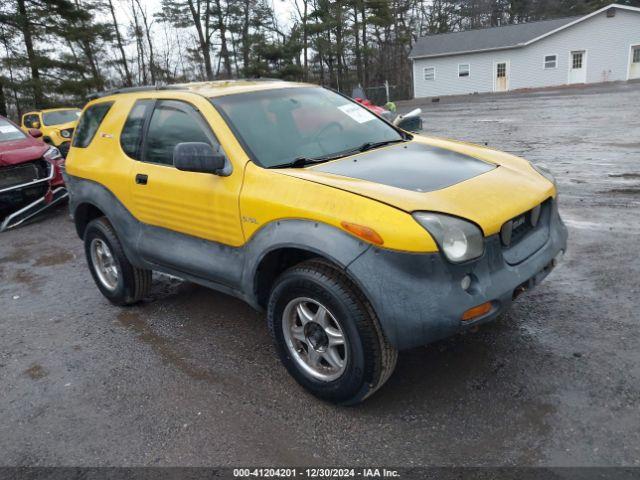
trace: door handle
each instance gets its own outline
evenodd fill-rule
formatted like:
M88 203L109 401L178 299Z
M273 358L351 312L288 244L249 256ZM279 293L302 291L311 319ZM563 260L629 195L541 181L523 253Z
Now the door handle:
M148 175L144 174L137 174L135 178L136 185L137 184L142 185L146 185L148 180Z

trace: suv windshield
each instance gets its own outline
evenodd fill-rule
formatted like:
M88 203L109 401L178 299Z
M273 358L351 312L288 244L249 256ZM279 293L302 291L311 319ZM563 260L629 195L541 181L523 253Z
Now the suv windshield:
M320 161L356 151L362 148L404 140L401 133L363 107L332 91L319 87L290 88L231 95L211 98L211 102L225 117L256 163L267 168L292 165L297 160Z
M75 109L69 110L63 110L47 112L43 112L43 121L44 125L48 126L57 125L77 121L82 111Z
M14 125L10 122L5 119L0 118L0 142L2 142L25 139L26 135Z

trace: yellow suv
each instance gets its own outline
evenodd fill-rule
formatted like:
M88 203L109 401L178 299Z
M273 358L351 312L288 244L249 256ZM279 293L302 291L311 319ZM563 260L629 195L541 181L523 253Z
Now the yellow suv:
M154 269L239 297L266 314L282 363L301 385L322 399L351 405L368 397L386 381L395 366L398 351L432 342L487 322L506 310L517 295L537 285L555 266L566 247L567 231L558 214L555 183L548 173L515 156L482 147L436 138L409 134L338 93L313 85L271 81L229 81L116 91L90 102L83 111L65 168L77 233L84 241L89 268L100 292L115 305L127 305L140 301L149 290Z
M47 143L58 148L63 156L67 155L70 146L70 142L79 117L81 113L81 109L67 108L56 108L25 113L22 117L21 128L26 133L34 129L41 131L43 140Z

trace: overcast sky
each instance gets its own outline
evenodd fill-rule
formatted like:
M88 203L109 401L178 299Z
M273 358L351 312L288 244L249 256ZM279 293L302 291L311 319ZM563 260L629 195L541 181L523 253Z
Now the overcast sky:
M267 0L272 6L276 14L278 21L281 26L289 25L291 16L294 11L293 0ZM117 0L113 3L119 7L117 14L120 23L128 27L130 23L130 12L129 3L125 0ZM158 12L161 8L161 0L141 0L141 4L147 7L150 14Z

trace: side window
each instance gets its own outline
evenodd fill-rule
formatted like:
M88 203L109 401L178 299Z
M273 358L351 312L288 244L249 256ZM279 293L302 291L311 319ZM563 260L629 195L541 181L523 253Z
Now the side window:
M142 135L145 122L148 113L153 106L155 100L139 100L134 105L124 125L120 138L121 147L126 154L130 157L137 160L141 160L142 140Z
M553 69L557 68L557 55L546 55L544 58L544 68L547 69Z
M215 139L209 128L196 110L190 105L184 102L168 100L158 102L155 107L149 124L144 151L144 161L168 165L173 165L173 156L174 148L178 143L187 142L204 142L216 147Z
M427 81L434 81L435 79L436 72L436 68L434 67L425 67L424 70L424 80Z
M24 123L25 128L39 128L40 126L39 118L37 114L28 114L24 116L23 124Z
M77 147L84 148L88 147L96 133L102 121L113 104L113 102L103 102L88 107L83 113L79 121L73 140L73 147Z

